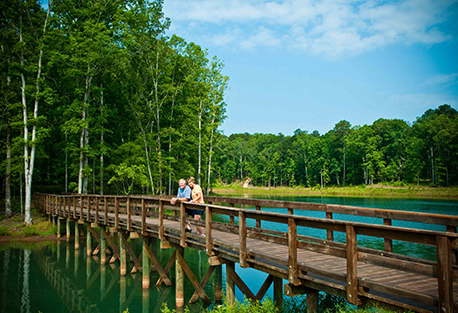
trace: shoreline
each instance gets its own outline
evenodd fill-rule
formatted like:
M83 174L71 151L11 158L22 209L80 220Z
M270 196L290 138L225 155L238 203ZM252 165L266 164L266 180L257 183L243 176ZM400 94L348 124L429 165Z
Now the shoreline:
M219 186L212 189L211 195L217 196L236 195L260 195L285 196L336 197L360 197L403 198L431 199L458 200L458 187L441 188L427 187L399 187L379 185L360 187L327 187L322 189L318 189L301 187L253 187L243 188L239 186L229 185L231 186Z

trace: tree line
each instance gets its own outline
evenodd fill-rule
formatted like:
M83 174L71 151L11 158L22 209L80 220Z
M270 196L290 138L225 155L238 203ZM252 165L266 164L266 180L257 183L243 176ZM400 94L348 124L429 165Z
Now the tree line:
M418 184L433 186L450 186L458 184L458 112L449 105L442 105L435 109L429 109L411 125L404 120L396 119L379 119L371 125L353 126L346 120L339 121L333 129L322 135L315 131L311 133L298 129L290 136L267 134L235 134L228 136L221 135L215 147L215 179L228 184L249 178L254 186L298 186L311 187L368 185L376 183L390 183L395 185Z
M171 23L162 12L163 1L127 0L51 0L45 1L5 0L0 3L1 28L0 47L0 86L2 119L0 124L2 189L5 195L6 215L11 215L11 197L24 194L25 223L31 225L30 204L32 191L94 193L134 193L157 194L175 192L178 178L196 176L198 183L207 185L211 178L213 144L216 139L217 129L225 117L224 95L228 87L228 77L223 75L224 64L216 57L210 57L205 49L180 37L165 35Z

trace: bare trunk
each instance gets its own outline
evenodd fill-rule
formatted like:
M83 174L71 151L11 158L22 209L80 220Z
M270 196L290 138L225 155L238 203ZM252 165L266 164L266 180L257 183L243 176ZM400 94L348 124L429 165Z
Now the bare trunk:
M210 137L210 147L209 152L208 171L208 176L207 174L208 181L207 179L206 193L207 197L209 194L211 178L211 170L212 152L212 145L214 130L213 126L215 118L214 116L213 116L211 124L212 125Z
M7 127L7 158L6 163L5 192L5 214L7 218L11 217L12 213L11 204L11 127L9 124Z
M100 194L103 195L104 193L104 110L103 112L104 104L104 103L103 82L102 84L101 82L101 105L100 109L101 117L101 141L100 162Z
M148 172L151 186L152 194L153 195L155 195L155 191L151 168L149 157L148 148L146 140L146 135L139 119L138 121L142 134L143 141L144 143L144 147L147 164Z
M430 150L431 167L431 177L432 183L435 183L435 179L434 162L434 156L433 147L431 147Z
M68 192L68 153L66 148L65 154L65 192ZM66 146L67 148L68 143L67 134L65 134L65 140Z
M199 133L198 154L198 184L201 185L201 142L202 124L202 109L203 101L201 98L200 103L200 110L198 115L199 121L198 119Z
M343 186L347 185L346 184L346 146L344 141L343 148Z
M89 140L88 136L89 136L88 126L87 119L88 118L87 113L87 108L90 95L90 91L92 79L92 76L88 75L86 78L85 87L85 91L83 99L83 107L82 118L83 124L86 123L85 127L81 129L80 140L80 160L79 164L78 187L78 193L87 194L87 175L83 171L84 167L87 167L88 163L88 159L87 155L85 151L87 147ZM88 68L87 70L89 74L90 69L88 64Z

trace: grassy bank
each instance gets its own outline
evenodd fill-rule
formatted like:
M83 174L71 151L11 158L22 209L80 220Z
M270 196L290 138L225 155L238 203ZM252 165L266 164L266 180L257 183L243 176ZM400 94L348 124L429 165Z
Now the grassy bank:
M11 243L20 242L31 242L55 240L57 238L54 236L57 232L57 227L52 225L52 223L48 221L47 217L42 215L36 210L32 210L32 216L33 226L25 226L23 215L16 213L11 218L5 218L4 214L0 215L0 243L11 242Z
M219 196L270 196L317 196L362 197L380 197L419 198L452 199L458 199L458 187L446 187L437 188L433 187L411 186L405 186L401 187L382 185L365 186L339 187L312 188L296 187L256 187L242 188L239 184L235 183L230 185L218 185L212 189L212 195Z

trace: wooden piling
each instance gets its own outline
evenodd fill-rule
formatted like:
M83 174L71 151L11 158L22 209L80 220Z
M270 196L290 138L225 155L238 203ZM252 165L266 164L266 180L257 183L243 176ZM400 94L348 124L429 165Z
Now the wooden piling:
M80 247L80 242L79 244L80 237L79 226L78 222L75 222L75 250L78 251Z
M103 230L104 226L102 226L100 236L101 234L100 240L101 248L100 253L101 251L101 264L104 265L107 263L106 250L106 240L103 234L102 228Z
M66 240L69 241L70 241L70 232L71 234L70 225L70 218L67 218L66 221Z
M283 290L283 287L282 278L281 278L274 276L273 279L274 286L273 295L273 299L275 304L280 311L282 311Z
M318 291L314 291L314 292L307 293L306 299L307 307L307 313L317 313L318 311L318 301L319 295Z
M219 265L215 266L215 297L216 303L222 303L223 294L222 283L222 265Z
M120 258L120 274L121 276L125 276L127 272L127 255L126 248L124 245L123 240L124 232L120 232L119 235L119 240Z
M184 273L183 269L178 260L178 255L175 262L176 270L176 307L181 309L184 305ZM177 256L179 252L184 258L184 248L180 247L177 247Z
M150 271L151 269L150 264L150 260L147 253L147 249L149 248L149 242L150 242L149 238L143 238L143 243L144 247L142 250L142 269L143 267L142 275L142 285L143 289L149 289L150 285Z
M57 217L57 238L61 238L61 224L60 219L61 218Z
M86 252L88 259L92 254L92 235L88 228L86 236ZM90 227L89 223L87 226Z
M234 262L228 262L226 265L226 297L229 305L233 305L235 302L235 285L234 281L230 278L230 275L227 275L227 273L229 269L227 268L231 268L233 272L234 270L235 272L235 267Z

